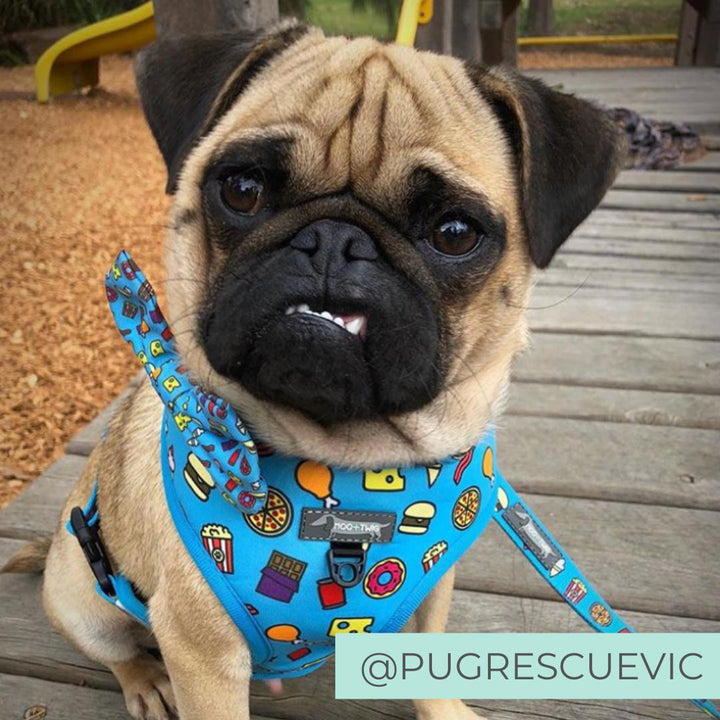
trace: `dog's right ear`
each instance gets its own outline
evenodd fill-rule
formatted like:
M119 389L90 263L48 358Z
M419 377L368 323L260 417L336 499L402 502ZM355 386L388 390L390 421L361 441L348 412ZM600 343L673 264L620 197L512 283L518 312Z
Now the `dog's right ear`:
M296 23L285 23L269 33L236 32L161 40L154 43L138 55L135 69L138 88L144 113L167 166L168 178L166 192L175 192L178 177L187 156L195 143L209 132L263 67L277 54L291 45L307 32L307 28Z

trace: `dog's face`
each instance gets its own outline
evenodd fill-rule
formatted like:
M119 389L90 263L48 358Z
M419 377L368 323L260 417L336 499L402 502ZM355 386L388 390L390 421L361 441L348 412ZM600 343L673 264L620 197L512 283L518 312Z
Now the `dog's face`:
M467 446L481 435L502 397L512 357L526 344L524 312L530 286L532 265L546 266L557 248L600 199L614 174L617 159L615 130L604 114L587 104L510 73L469 67L460 61L366 39L325 38L319 32L291 26L250 42L235 36L162 44L150 49L140 61L139 82L146 114L168 165L170 189L176 192L167 288L178 344L188 365L201 380L236 405L260 436L283 451L330 462L370 466L431 460Z

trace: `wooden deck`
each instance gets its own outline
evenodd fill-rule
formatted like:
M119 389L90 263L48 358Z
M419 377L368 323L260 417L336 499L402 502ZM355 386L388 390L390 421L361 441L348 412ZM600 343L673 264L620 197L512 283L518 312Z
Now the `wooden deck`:
M576 232L548 271L539 275L529 314L534 333L533 349L518 362L508 411L499 434L499 455L504 471L604 595L640 631L720 631L720 243L720 153L710 153L699 163L674 172L624 172L599 210ZM128 717L110 672L83 658L50 629L40 609L38 577L0 575L0 719L19 720L31 705L46 705L48 720L118 720ZM460 563L450 629L456 631L585 631L585 626L551 592L498 529L492 526ZM54 529L62 499L79 474L110 412L110 408L69 443L67 455L55 462L16 502L0 514L0 565L27 538ZM408 702L332 702L333 668L287 684L284 698L270 700L259 683L254 691L253 718L377 720L386 717L402 720L413 717ZM676 720L703 716L681 701L482 702L472 703L490 719ZM719 70L679 70L687 81L680 89L675 70L634 72L653 99L654 116L720 123ZM620 73L547 72L548 79L583 94L639 108Z

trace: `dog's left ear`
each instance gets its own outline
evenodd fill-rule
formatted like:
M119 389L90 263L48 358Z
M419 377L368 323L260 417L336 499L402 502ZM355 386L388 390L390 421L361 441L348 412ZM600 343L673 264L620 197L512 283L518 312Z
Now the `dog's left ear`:
M165 161L168 172L167 193L175 192L178 177L187 156L195 143L209 132L264 66L277 54L291 45L307 31L306 27L293 22L287 22L266 33L232 32L157 41L138 54L135 70L137 83L145 116Z
M617 174L624 154L623 138L608 113L588 102L550 88L538 80L526 77L506 68L483 68L468 65L468 72L482 96L495 112L511 145L520 181L521 204L531 258L537 267L546 268L559 247L598 204Z

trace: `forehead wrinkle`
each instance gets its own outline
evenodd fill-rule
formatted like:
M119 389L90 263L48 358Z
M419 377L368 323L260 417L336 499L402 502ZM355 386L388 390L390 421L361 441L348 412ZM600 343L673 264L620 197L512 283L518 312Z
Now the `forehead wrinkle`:
M389 75L389 68L382 55L379 54L367 60L362 69L362 73L358 78L361 84L359 98L353 114L349 118L350 127L349 168L350 180L353 185L361 182L365 176L375 174L383 156L383 127L386 121L387 103L387 83Z
M402 46L390 45L386 49L386 56L397 76L403 82L427 121L433 121L439 123L446 119L450 108L446 94L438 90L438 85L428 71L427 65L436 62L436 56L430 53L420 52Z
M227 141L232 133L243 127L286 122L299 117L304 109L306 97L321 80L317 72L313 72L313 68L323 67L334 53L348 42L343 38L325 38L320 32L302 39L276 57L257 75L220 122L223 126L223 133L218 137L222 141Z

